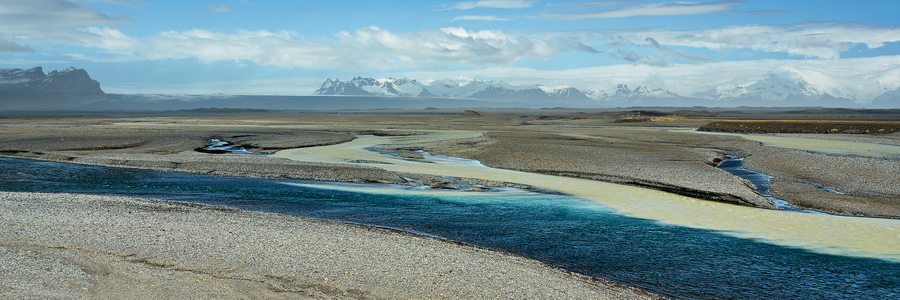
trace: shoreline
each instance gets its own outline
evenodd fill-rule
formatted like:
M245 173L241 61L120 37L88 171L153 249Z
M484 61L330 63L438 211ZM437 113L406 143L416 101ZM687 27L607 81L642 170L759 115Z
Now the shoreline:
M845 228L853 228L866 231L870 240L888 240L896 234L891 230L897 225L888 220L869 218L849 219L831 215L798 214L790 211L757 209L753 207L724 204L646 189L598 181L570 177L545 175L533 171L527 172L493 168L474 161L465 162L423 152L423 159L412 159L375 153L365 150L374 145L401 144L397 146L405 149L421 141L434 141L455 137L464 132L452 131L436 133L424 139L361 137L348 144L316 148L306 148L279 152L275 156L301 161L312 161L334 163L357 159L382 162L382 169L398 172L424 172L443 176L481 178L491 180L504 180L550 190L558 190L564 194L595 201L628 216L654 220L667 224L692 228L714 230L737 237L745 238L749 237L760 238L768 243L784 246L799 247L821 253L894 259L891 255L895 253L893 243L870 243L861 238L861 234ZM820 228L836 228L825 235L809 234L801 230L782 230L781 228L804 228L814 223ZM714 168L716 176L727 171ZM710 169L714 167L704 165L704 169ZM727 178L739 179L729 174ZM738 182L750 182L740 178ZM766 205L772 203L765 198ZM774 227L770 224L782 224ZM554 156L546 155L551 160Z
M129 197L56 193L0 192L0 204L7 213L0 216L3 228L0 250L10 255L1 256L4 269L21 271L0 274L1 283L13 289L0 292L12 296L41 296L111 298L124 296L183 297L187 296L237 298L253 295L279 298L312 297L330 299L357 298L409 298L434 297L469 298L518 297L556 299L581 298L604 298L659 299L663 298L637 288L575 273L515 255L456 242L386 228L242 210L224 207ZM34 287L34 275L43 286ZM37 227L47 227L44 231L32 232ZM30 205L39 200L43 205ZM169 285L174 279L179 285Z

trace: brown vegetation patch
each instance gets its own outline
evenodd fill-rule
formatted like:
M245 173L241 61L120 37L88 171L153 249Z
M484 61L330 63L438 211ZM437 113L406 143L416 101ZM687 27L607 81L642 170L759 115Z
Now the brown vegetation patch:
M900 132L900 122L892 121L830 121L808 120L780 120L776 121L719 121L710 123L703 126L698 129L699 131L718 132L741 133L755 134L776 133L806 133L831 134L835 133L854 134L887 134Z
M624 123L643 122L650 122L652 118L646 117L624 117L622 118L617 119L613 122L618 123Z
M675 122L688 121L689 119L685 117L680 115L666 114L657 112L635 111L635 114L631 115L626 115L619 118L614 121L614 123L623 123L646 122Z
M464 116L484 116L489 114L489 113L481 111L471 110L465 110L464 112L459 115Z
M84 151L107 150L119 150L139 147L150 143L148 142L137 142L139 143L134 143L118 145L114 145L110 146L100 145L85 147L79 147L73 148L61 149L58 151Z
M421 132L413 131L401 131L379 130L364 130L355 133L361 135L369 135L386 137L397 136L404 136L421 135Z

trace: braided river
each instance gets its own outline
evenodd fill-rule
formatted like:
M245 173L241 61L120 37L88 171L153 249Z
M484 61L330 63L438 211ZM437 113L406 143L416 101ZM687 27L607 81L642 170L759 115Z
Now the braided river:
M337 145L280 151L272 156L295 160L340 163L361 163L394 171L495 180L523 184L558 193L547 194L512 188L493 188L484 192L441 191L401 185L340 183L297 180L277 180L211 176L4 158L0 158L0 190L124 195L217 205L391 228L518 254L572 271L636 286L670 297L692 299L725 298L781 299L786 298L825 298L886 299L900 297L900 220L846 217L781 210L767 210L705 201L648 189L584 180L489 168L474 161L424 153L422 160L412 160L371 149L377 145L406 144L477 137L481 133L460 131L429 131L422 135L398 137L361 136L352 142Z

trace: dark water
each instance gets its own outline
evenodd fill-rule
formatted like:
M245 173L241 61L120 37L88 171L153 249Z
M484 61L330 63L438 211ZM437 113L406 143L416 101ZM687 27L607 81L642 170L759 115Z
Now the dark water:
M291 186L270 180L218 177L0 158L0 190L92 193L135 195L230 206L247 209L381 226L427 234L519 254L585 274L615 280L676 298L797 299L900 299L900 264L881 260L819 254L722 235L714 232L659 224L653 221L621 216L591 201L566 196L537 194L514 196L396 196L356 193Z
M784 200L772 197L769 186L771 177L765 174L749 170L743 167L743 158L735 158L722 161L717 167L739 177L743 178L754 184L758 193L762 196L772 201L775 206L784 209L792 209L788 202Z
M771 190L769 186L773 177L765 174L749 170L743 167L744 158L733 158L722 161L717 167L728 172L733 175L740 177L749 181L756 187L756 191L762 196L772 201L775 206L782 209L790 210L799 212L819 214L826 214L824 213L812 210L798 209L791 206L789 202L775 197L771 194ZM839 194L847 194L822 186L810 184L810 185L823 190Z

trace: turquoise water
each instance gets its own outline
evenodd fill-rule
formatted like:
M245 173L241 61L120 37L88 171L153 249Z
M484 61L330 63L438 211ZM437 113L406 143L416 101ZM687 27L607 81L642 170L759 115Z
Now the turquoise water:
M722 298L758 299L900 299L900 264L881 260L828 255L737 238L710 231L661 224L655 221L622 216L592 201L567 196L530 193L501 193L466 196L449 194L415 195L372 194L294 186L283 183L302 183L306 181L285 181L207 176L0 158L0 190L134 195L229 206L246 209L380 226L435 236L522 255L577 272L637 286L671 297L695 299Z

